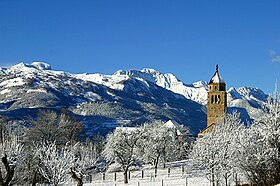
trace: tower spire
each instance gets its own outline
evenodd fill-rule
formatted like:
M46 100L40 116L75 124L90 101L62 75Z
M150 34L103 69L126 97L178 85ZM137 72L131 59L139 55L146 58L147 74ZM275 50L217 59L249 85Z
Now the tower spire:
M216 66L216 70L213 76L210 81L210 83L220 83L218 84L222 83L225 83L223 79L222 78L219 73L219 69L217 68L219 68L218 63Z

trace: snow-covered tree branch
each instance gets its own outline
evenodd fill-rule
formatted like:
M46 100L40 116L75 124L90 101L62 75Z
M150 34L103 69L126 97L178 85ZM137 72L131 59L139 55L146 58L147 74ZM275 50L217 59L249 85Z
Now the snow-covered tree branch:
M169 126L162 122L155 122L151 124L145 124L144 129L144 133L141 139L143 145L142 146L142 156L143 160L147 163L151 163L154 167L155 171L155 176L157 176L157 170L159 162L173 161L177 160L179 153L180 148L180 144L178 139L177 130L176 126Z
M193 168L198 170L202 170L203 174L206 175L211 182L213 186L223 177L225 180L225 185L229 184L228 183L228 179L233 171L236 167L234 161L236 155L235 152L235 140L245 127L239 118L239 114L235 113L226 115L224 124L217 124L211 133L206 134L203 138L197 140L194 146L190 156L193 164Z
M61 184L66 182L68 177L69 177L70 169L73 165L75 160L74 155L72 149L73 147L69 145L64 146L60 148L54 142L48 144L44 143L40 145L36 145L35 153L38 158L39 158L40 162L40 166L39 171L46 180L50 183L56 185Z
M3 186L8 186L12 182L17 166L19 166L20 162L21 161L24 154L23 149L23 145L19 143L18 137L14 135L10 135L9 137L5 139L0 143L0 147L1 161L2 163L0 167L0 185Z
M238 161L239 165L246 175L251 182L256 184L271 185L280 183L280 103L279 94L275 93L274 98L269 100L264 106L264 115L256 120L251 127L247 129L246 133L244 133L244 137L241 141L239 151Z
M103 154L105 158L111 162L119 163L121 166L124 172L124 183L128 183L128 171L130 167L140 159L138 150L141 137L143 136L143 128L125 127L119 127L121 128L116 128L116 130L112 133L107 136L107 140L105 146L105 150L104 148Z

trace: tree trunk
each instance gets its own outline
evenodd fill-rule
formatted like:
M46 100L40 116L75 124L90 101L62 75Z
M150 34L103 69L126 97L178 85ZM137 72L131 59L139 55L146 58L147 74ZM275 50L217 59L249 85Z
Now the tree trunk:
M0 185L1 186L8 186L12 180L12 179L14 175L14 167L10 166L7 159L7 158L6 154L3 158L2 156L2 163L3 163L6 170L6 176L4 177L4 181L1 174Z
M157 177L157 165L155 165L155 170L154 171L155 175L153 176Z
M226 185L224 186L228 186L228 174L226 172L225 179L225 183Z
M237 175L239 174L235 173L235 185L238 185L238 176Z
M124 183L128 183L128 175L127 172L128 174L128 169L125 169L124 172Z
M4 181L3 180L1 166L0 168L0 186L3 186Z
M157 171L159 159L160 155L158 155L155 161L155 178L157 175Z
M82 174L79 178L75 171L71 168L71 177L77 182L77 186L82 186L83 185L82 176Z
M215 186L215 182L214 173L214 169L212 167L211 174L212 186Z
M37 180L37 171L34 171L34 172L31 185L34 186L36 186Z
M3 135L4 137L3 132L3 128L2 127L4 126L0 126L0 143L3 144L4 140L4 138Z

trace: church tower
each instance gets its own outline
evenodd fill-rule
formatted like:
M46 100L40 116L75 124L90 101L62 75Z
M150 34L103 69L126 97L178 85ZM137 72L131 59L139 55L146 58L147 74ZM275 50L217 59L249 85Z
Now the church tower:
M212 78L211 79L208 85L208 101L207 105L208 109L207 116L207 127L198 134L198 138L202 138L205 134L211 132L216 123L225 115L227 107L227 100L226 85L219 73L218 65L216 65L216 71Z
M208 109L207 116L207 127L208 127L214 124L226 113L227 103L226 85L219 73L218 65L216 65L216 71L212 78L211 79L208 86L208 101L207 105Z

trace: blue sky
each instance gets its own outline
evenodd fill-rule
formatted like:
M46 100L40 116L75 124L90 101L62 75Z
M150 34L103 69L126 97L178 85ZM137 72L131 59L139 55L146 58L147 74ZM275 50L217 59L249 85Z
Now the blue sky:
M164 73L171 72L186 84L201 80L209 81L215 70L215 65L219 63L221 74L229 87L249 86L261 88L269 94L273 91L276 78L280 81L280 0L274 0L177 0L44 0L0 0L0 66L9 66L21 62L30 63L34 61L44 61L52 65L53 69L66 71L74 73L96 73L111 74L120 69L141 69L146 67L153 68Z

